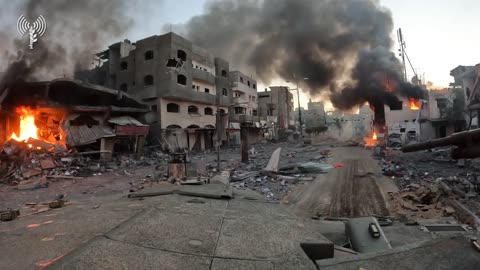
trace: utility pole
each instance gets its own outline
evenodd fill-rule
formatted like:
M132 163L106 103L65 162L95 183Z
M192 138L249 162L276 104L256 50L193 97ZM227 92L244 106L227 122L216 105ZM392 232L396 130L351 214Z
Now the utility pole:
M220 96L218 92L216 94L216 141L217 159L217 169L219 173L220 171L220 154L221 136L220 132L221 130L220 126L221 122L221 112L219 108L220 98Z
M397 36L400 47L399 51L400 53L401 58L402 56L403 68L404 82L408 82L407 72L406 70L405 53L406 43L403 38L403 35L400 27L397 31Z
M295 81L296 85L296 89L289 89L292 90L296 90L297 92L297 101L298 107L299 121L300 135L303 140L303 125L301 109L300 104L299 84L299 80L296 77L294 73L293 76L293 77ZM310 78L303 78L303 80L307 80ZM286 82L289 83L289 81Z

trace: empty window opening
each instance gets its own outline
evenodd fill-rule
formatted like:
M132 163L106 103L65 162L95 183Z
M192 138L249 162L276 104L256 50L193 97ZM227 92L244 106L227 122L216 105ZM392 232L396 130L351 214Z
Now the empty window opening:
M222 70L221 72L221 76L226 77L227 77L227 71L226 70Z
M228 96L228 92L226 88L223 88L222 91L222 95L224 96Z
M225 114L225 110L224 109L220 109L220 115L224 115Z
M124 61L122 61L120 65L120 70L127 70L128 67L128 63Z
M196 86L196 90L199 91L200 90L199 86Z
M247 84L250 88L250 81L247 81Z
M252 110L253 116L257 116L257 110L253 110L253 112Z
M211 91L207 88L205 88L205 93L209 93Z
M246 108L240 107L235 107L235 114L245 114L246 112Z
M213 115L213 109L209 107L206 107L204 110L204 114L207 115Z
M120 85L120 90L126 92L127 92L127 85L128 84L124 83Z
M252 88L255 89L256 89L256 85L257 84L253 83Z
M175 103L168 103L167 106L167 112L178 113L180 110L179 105Z
M154 79L152 75L148 75L144 77L144 85L146 86L150 86L154 84Z
M156 105L152 105L151 108L152 113L153 112L157 112L158 110L158 106Z
M177 83L182 85L186 85L187 83L187 77L185 75L179 74L177 77Z
M171 125L167 126L167 129L181 129L181 126L177 125Z
M199 112L198 107L191 105L192 106L188 106L188 113L191 114L198 114Z
M192 89L195 90L196 88L196 86L192 84Z
M181 50L177 50L177 58L181 59L183 61L187 61L187 55L185 51Z
M146 51L144 55L144 59L146 60L150 60L154 58L154 54L153 51L149 50L151 51Z
M243 77L240 77L240 82L243 83L244 82Z

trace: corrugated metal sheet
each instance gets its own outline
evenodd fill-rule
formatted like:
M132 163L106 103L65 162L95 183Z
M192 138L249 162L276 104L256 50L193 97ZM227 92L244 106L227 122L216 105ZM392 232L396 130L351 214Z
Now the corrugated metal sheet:
M123 116L119 117L115 117L108 120L108 122L114 124L123 126L125 125L144 126L148 126L143 124L134 118L130 116Z
M66 135L67 144L71 146L79 146L88 144L93 143L97 140L101 138L108 137L114 137L115 135L114 131L110 127L106 126L96 125L92 126L91 128L85 125L80 126L71 126L65 129Z

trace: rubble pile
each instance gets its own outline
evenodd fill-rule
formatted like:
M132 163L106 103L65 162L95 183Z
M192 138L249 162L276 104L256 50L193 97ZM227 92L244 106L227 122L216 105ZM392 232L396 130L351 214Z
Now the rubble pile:
M394 180L400 190L398 194L390 194L393 205L398 211L399 215L409 218L434 218L453 215L460 220L464 221L471 220L458 205L464 205L475 215L480 215L480 165L477 161L451 160L449 156L449 149L439 149L407 154L396 151L389 151L387 156L379 161L384 175L388 176ZM473 225L477 226L471 222L464 222Z

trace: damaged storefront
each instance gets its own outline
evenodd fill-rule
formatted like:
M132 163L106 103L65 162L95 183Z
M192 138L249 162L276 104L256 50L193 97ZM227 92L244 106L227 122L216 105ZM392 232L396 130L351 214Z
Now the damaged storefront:
M24 147L32 151L61 152L91 155L98 157L104 160L109 160L116 151L126 151L138 155L142 150L149 128L139 121L148 110L147 106L125 93L115 90L67 79L59 79L46 82L18 83L3 92L1 96L0 127L0 143L4 146L2 152L8 155L18 151L17 147ZM14 144L16 150L11 149Z

